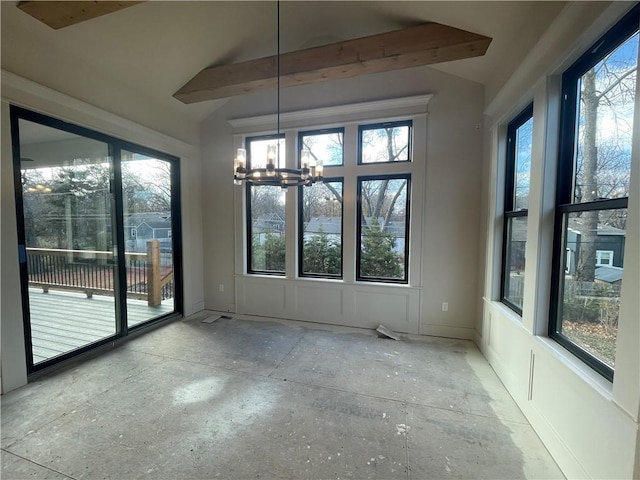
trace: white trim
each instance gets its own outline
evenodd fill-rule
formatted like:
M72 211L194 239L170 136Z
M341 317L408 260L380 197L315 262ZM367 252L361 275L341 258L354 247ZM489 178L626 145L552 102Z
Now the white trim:
M280 113L280 119L282 123L293 122L297 124L337 117L339 118L348 115L376 112L379 116L385 116L385 112L401 109L412 108L411 114L427 113L427 105L434 94L421 95L391 99L333 106L313 109ZM249 117L227 120L234 129L257 128L267 125L274 125L276 121L276 114Z
M351 327L374 329L381 323L396 332L414 334L418 334L420 318L419 314L421 289L403 285L400 289L391 284L348 284L336 282L290 279L280 276L256 275L235 275L236 303L235 314L278 318ZM434 325L434 335L453 337L461 335L466 339L470 339L472 329L468 329Z
M48 115L55 111L55 117L68 122L76 124L99 131L108 135L181 157L193 157L194 146L181 140L169 136L89 104L85 102L52 89L2 69L1 74L1 99L6 102Z
M420 313L424 294L421 283L422 262L424 194L426 182L427 124L426 105L432 94L355 105L367 105L368 116L362 115L357 121L352 117L335 125L344 126L344 165L325 168L325 176L344 177L343 194L345 200L343 214L343 279L339 281L297 277L298 242L297 231L298 188L287 191L286 218L286 257L284 277L256 275L247 273L246 197L244 188L234 187L235 236L239 241L235 242L235 312L370 328L374 328L384 319L387 326L406 333L416 333L472 339L472 329L426 324ZM356 281L356 194L357 178L373 174L411 174L411 202L408 283L403 284ZM368 109L384 107L393 108L406 105L418 106L422 113L409 113L409 108L402 112L403 120L411 119L413 123L413 157L411 162L395 162L358 165L356 161L358 123L395 120L381 112ZM321 118L320 114L339 111L355 112L353 106L321 108L304 118L314 118L319 122L335 122L335 117L329 119ZM286 137L287 147L294 151L299 132L306 127L291 125L280 130ZM255 131L233 131L233 146L241 146L244 136L255 135ZM323 305L341 309L328 315L316 307L320 297ZM388 325L394 315L384 308L394 306L403 312ZM371 324L371 319L381 312L388 316L377 318L377 325ZM261 297L259 310L254 310L255 296ZM373 311L371 303L380 299L384 299ZM309 296L308 289L316 289L318 294ZM287 159L296 160L294 154ZM256 117L258 122L266 117ZM392 114L400 115L397 109Z

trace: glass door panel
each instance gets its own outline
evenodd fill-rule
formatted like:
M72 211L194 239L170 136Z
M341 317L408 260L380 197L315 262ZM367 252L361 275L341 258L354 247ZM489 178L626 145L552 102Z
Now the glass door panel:
M116 261L114 253L113 200L110 188L113 170L109 144L25 120L21 118L18 123L20 150L20 171L22 187L22 202L28 285L28 299L32 365L37 365L115 335L118 331L116 317Z
M131 327L175 311L174 247L172 227L172 162L129 151L121 150L121 161L126 274L127 288L127 326Z

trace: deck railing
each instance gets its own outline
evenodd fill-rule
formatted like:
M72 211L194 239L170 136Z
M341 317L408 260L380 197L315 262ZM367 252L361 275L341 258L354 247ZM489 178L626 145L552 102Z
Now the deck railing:
M113 252L105 251L27 248L27 256L29 285L42 288L46 292L51 288L55 289L84 292L89 298L95 294L113 296L115 289L115 261ZM127 297L146 300L149 306L158 306L162 300L174 297L173 268L161 265L160 243L156 240L148 240L146 253L125 252L127 288Z

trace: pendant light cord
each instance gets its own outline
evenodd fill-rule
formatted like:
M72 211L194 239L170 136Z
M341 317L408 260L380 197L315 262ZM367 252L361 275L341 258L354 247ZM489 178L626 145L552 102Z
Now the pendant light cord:
M276 138L277 146L277 155L276 164L279 165L280 157L280 0L278 0L277 3L277 66L277 140Z

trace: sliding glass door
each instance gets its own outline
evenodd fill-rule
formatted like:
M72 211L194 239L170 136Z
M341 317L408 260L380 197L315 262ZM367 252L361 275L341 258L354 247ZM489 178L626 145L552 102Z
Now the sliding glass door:
M127 292L127 320L129 328L174 310L175 304L174 254L172 220L172 166L170 162L140 153L124 150L121 153L122 186L124 213L124 227Z
M12 128L23 300L28 370L32 372L125 335L131 328L181 311L180 293L179 242L174 241L180 230L177 159L35 113L12 106Z

